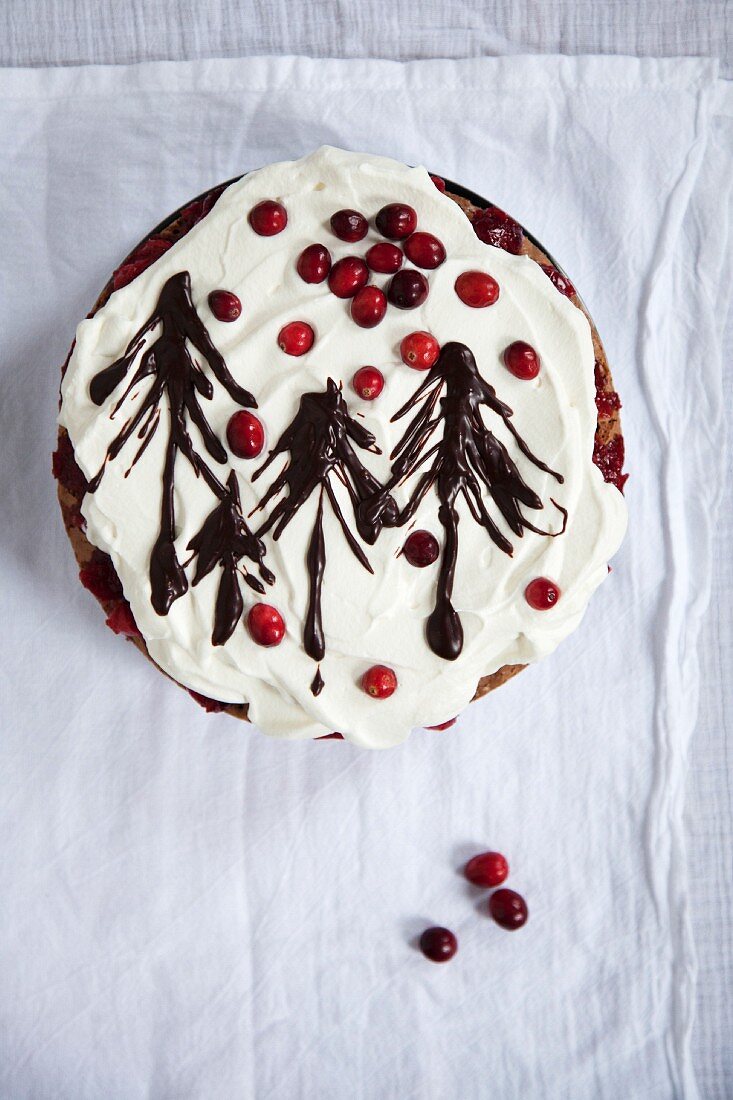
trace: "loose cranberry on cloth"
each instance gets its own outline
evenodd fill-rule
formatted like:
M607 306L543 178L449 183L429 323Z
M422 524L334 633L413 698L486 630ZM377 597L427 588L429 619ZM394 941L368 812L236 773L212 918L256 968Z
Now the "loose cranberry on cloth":
M493 851L486 851L471 858L466 865L464 871L465 877L474 885L486 888L493 888L505 881L509 873L509 866L505 857L500 853Z
M512 889L502 888L493 893L489 899L488 905L489 913L496 923L508 930L515 930L523 926L528 918L528 907L523 897Z
M434 962L447 962L456 954L458 947L457 939L454 933L446 928L435 926L425 930L420 937L419 943L420 949L426 958Z

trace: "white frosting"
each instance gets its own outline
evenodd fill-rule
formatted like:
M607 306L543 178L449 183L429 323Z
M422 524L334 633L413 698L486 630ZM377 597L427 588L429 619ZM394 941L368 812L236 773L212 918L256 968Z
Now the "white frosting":
M351 553L329 508L324 515L327 562L322 596L327 652L321 668L326 687L316 699L309 689L316 667L302 648L302 630L308 591L305 557L319 495L315 492L276 543L268 534L266 562L278 578L264 598L283 612L288 630L282 644L269 650L253 643L242 620L225 646L213 647L210 641L219 568L173 604L167 616L158 616L150 603L149 554L158 531L167 416L127 479L137 441L133 440L108 466L96 494L86 496L82 508L90 541L110 554L150 653L160 667L185 686L223 702L249 702L251 719L268 735L310 739L335 730L362 746L383 747L399 743L416 726L437 724L454 716L472 699L479 678L507 664L531 662L546 655L577 626L626 530L626 510L621 494L604 480L591 460L596 422L592 341L588 321L528 257L511 255L480 242L460 208L435 188L426 171L382 158L324 147L299 161L269 165L228 188L208 216L80 327L63 385L60 421L69 432L79 465L89 478L97 472L124 416L108 417L121 389L100 409L89 399L89 380L118 357L154 309L163 282L180 270L190 271L194 305L236 380L255 395L270 446L295 415L302 392L322 389L329 377L342 382L349 408L374 433L383 455L358 454L383 483L389 476L389 454L408 422L389 420L426 376L401 364L398 347L403 335L418 329L430 330L442 344L457 339L472 348L481 374L514 411L513 422L534 453L565 476L563 486L525 460L497 417L484 408L485 421L511 452L524 478L546 503L544 511L526 513L536 525L557 529L561 518L548 502L551 496L569 511L567 531L556 539L536 534L512 535L489 499L486 506L515 548L511 558L498 549L459 502L459 555L453 601L463 623L465 643L458 661L437 658L425 641L425 621L433 607L438 567L413 568L398 553L410 529L427 528L442 538L436 493L431 489L410 528L386 529L366 552L374 572L370 576ZM346 302L330 293L327 284L306 285L295 272L295 260L305 246L319 240L336 258L365 252L379 237L373 227L359 244L342 243L330 232L329 216L339 208L357 208L371 220L384 203L405 201L417 210L420 228L436 234L446 246L447 260L429 275L430 293L423 306L408 312L389 307L384 322L370 331L354 325ZM178 560L216 502L181 455L174 471ZM502 288L498 303L484 310L465 307L453 290L457 275L470 268L488 271ZM516 380L501 363L502 349L521 338L539 351L543 368L534 382ZM287 207L289 225L275 237L256 236L246 218L254 203L274 197ZM317 333L313 349L300 359L287 356L276 345L281 325L295 319L307 320ZM249 478L267 454L254 461L234 459L245 514L253 508L283 464L279 458L253 488ZM374 662L393 666L400 684L390 699L375 700L360 690L359 677ZM535 611L524 601L524 587L536 575L556 580L563 596L550 611ZM365 403L349 387L354 372L366 363L380 368L387 382L379 400ZM216 287L236 292L244 305L240 321L222 324L212 316L206 297ZM213 401L201 401L209 421L221 439L236 405L216 383ZM343 488L333 479L347 518L353 515ZM392 494L403 506L414 480ZM243 584L245 609L258 598ZM127 400L132 411L149 381ZM199 452L204 450L196 428L190 427ZM377 275L371 281L385 287L390 277ZM213 463L222 481L229 471Z

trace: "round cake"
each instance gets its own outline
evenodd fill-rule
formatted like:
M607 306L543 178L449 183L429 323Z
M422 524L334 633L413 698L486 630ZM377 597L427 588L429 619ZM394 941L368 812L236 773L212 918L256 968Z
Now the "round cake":
M62 373L59 442L53 463L64 519L84 584L103 604L110 628L126 636L206 708L250 719L268 735L315 739L336 731L361 746L386 747L403 741L413 727L445 725L470 702L548 653L577 626L626 528L620 404L595 327L567 277L510 216L451 183L386 158L324 147L298 161L270 165L212 190L169 218L119 266L78 333Z

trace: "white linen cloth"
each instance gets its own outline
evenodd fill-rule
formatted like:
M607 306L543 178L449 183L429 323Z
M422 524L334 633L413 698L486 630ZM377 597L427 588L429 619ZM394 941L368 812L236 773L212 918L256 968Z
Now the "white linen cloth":
M722 479L721 333L730 279L730 101L709 62L539 58L409 63L251 59L115 68L0 72L0 201L3 214L0 443L3 456L1 738L3 863L0 869L0 1094L20 1098L337 1098L609 1097L695 1097L689 1054L694 972L681 829L685 752L697 708L696 640L710 585L711 532ZM402 748L375 755L341 743L275 744L225 716L207 716L110 632L78 583L48 473L58 372L76 325L119 258L165 214L212 183L275 159L299 155L324 142L393 155L472 186L522 219L568 270L598 322L622 397L628 451L630 535L579 631L553 656L469 710L450 733L418 733ZM456 873L467 856L488 846L505 851L532 913L525 929L510 936L485 917L485 899ZM453 926L462 944L457 958L442 968L424 961L411 942L428 922Z

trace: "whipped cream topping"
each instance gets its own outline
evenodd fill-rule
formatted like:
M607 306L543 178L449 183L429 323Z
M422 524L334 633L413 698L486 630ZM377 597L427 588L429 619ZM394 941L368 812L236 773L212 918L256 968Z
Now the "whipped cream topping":
M481 243L458 205L437 190L426 172L388 159L325 147L298 161L269 165L229 187L204 219L77 330L76 343L62 386L61 424L68 430L79 465L89 480L100 470L111 442L151 382L142 378L113 420L109 417L121 393L115 391L99 408L88 393L92 378L122 355L132 337L153 313L164 282L181 270L190 272L193 304L235 381L255 395L267 445L259 460L235 459L215 470L222 482L235 470L244 516L254 509L285 462L280 457L253 486L251 477L295 415L303 392L324 390L330 377L342 385L349 413L373 433L382 454L358 453L380 483L390 480L390 453L403 434L406 421L389 422L426 376L403 365L398 348L403 336L420 328L433 333L442 345L457 340L472 350L480 373L513 412L512 422L533 453L564 476L563 485L528 461L501 420L482 410L486 421L546 507L528 514L537 527L558 531L563 518L549 503L551 497L569 513L564 535L512 534L487 493L485 507L514 547L511 557L497 547L459 499L460 544L452 601L463 623L464 643L460 658L448 662L426 644L425 623L434 605L438 565L416 569L399 553L411 529L427 529L443 540L435 488L428 492L408 526L383 529L374 546L362 545L374 573L367 573L349 548L331 508L322 514L327 565L322 598L326 653L320 667L325 686L317 697L309 690L317 667L302 647L308 596L306 556L320 495L313 493L276 542L266 533L266 563L277 579L262 598L279 608L288 626L283 642L273 649L255 645L245 626L246 610L260 598L244 586L245 615L225 646L211 645L218 568L159 615L152 607L148 560L159 530L166 431L158 430L134 467L134 439L107 468L98 488L82 502L88 540L110 554L152 658L179 683L225 703L249 703L250 719L271 736L305 739L336 731L362 746L385 747L401 742L413 727L438 724L454 716L471 700L479 679L507 664L532 662L550 653L578 624L626 530L626 509L619 490L605 481L591 460L596 422L592 337L586 316L554 288L535 261ZM408 203L418 213L418 228L437 235L447 250L446 262L428 274L428 300L412 311L391 307L377 328L361 329L350 318L349 302L332 295L327 284L307 285L295 271L296 258L307 244L322 242L336 259L363 254L382 237L373 229L376 211L389 202ZM175 481L176 552L181 563L191 556L186 547L212 509L212 493L184 459L178 462ZM468 269L488 272L500 284L500 299L487 309L467 308L454 291L455 278ZM543 365L535 380L518 380L503 366L502 351L517 339L533 345ZM289 224L276 237L257 236L246 219L252 207L265 198L285 205ZM368 236L356 244L341 243L330 230L329 217L343 207L361 211L371 222ZM317 334L312 350L298 359L280 352L276 339L284 323L305 320ZM392 697L376 701L359 687L363 672L377 662L395 669L399 685ZM214 386L214 397L201 403L216 435L225 442L227 421L238 407L224 388ZM538 575L553 579L563 596L549 611L532 610L523 596L527 584ZM387 381L374 403L357 398L349 382L363 365L378 367ZM206 299L218 288L234 292L242 301L242 315L234 324L216 321ZM406 504L415 478L391 492L399 508ZM352 508L345 488L335 479L333 488L346 513ZM370 282L386 289L390 276L372 275ZM197 427L189 426L195 445L204 450ZM267 511L247 521L258 527Z

